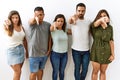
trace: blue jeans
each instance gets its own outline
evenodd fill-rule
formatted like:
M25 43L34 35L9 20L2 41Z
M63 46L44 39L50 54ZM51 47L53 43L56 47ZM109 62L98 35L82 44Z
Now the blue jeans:
M86 75L88 70L88 67L90 59L90 52L88 51L79 51L72 49L72 54L75 67L74 72L75 80L85 80ZM80 70L81 68L82 66L82 70Z
M60 79L58 80L64 80L64 73L67 62L68 58L67 52L65 53L59 53L52 51L51 54L50 58L53 70L52 75L52 80L57 80L57 76L59 72L59 77Z

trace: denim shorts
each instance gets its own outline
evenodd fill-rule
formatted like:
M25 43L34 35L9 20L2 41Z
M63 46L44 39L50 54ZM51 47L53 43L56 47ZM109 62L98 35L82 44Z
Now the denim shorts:
M15 47L9 48L7 50L7 61L9 65L13 65L23 63L25 58L24 57L24 48L22 44L19 45Z
M38 72L39 70L43 70L45 66L48 56L43 56L45 57L31 57L29 58L30 66L30 72Z

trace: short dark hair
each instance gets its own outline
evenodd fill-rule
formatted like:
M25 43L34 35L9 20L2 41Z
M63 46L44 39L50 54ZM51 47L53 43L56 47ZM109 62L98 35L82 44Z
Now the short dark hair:
M40 6L36 7L35 6L34 12L37 11L43 11L44 14L44 10L43 7L38 7Z
M86 5L83 3L78 3L76 6L76 11L79 6L81 7L85 7L86 9Z

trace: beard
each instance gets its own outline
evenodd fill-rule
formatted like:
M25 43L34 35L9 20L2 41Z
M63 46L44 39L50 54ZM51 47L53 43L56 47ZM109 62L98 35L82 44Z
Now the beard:
M80 14L79 17L79 19L84 19L84 15L82 14Z

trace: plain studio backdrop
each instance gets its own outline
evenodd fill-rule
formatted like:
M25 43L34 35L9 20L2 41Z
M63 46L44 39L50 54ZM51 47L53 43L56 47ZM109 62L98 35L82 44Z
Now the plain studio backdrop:
M3 28L3 24L5 19L7 19L8 14L11 10L15 10L19 11L22 21L22 22L27 34L29 33L28 28L28 20L33 17L34 12L33 12L35 7L37 6L41 6L43 7L45 12L45 16L44 20L49 22L52 23L54 18L56 15L57 14L61 13L65 15L67 22L70 16L71 17L75 12L76 8L76 4L80 3L81 2L85 3L87 8L86 12L85 17L89 18L91 21L93 20L100 9L105 9L109 12L111 19L111 23L113 27L114 31L114 35L115 51L115 59L109 66L107 70L107 79L105 80L120 80L119 76L120 72L120 33L120 9L119 11L120 4L117 2L120 0L0 0L1 1L0 4L0 80L12 80L13 74L13 72L9 65L7 65L6 55L5 53L6 45L6 41L4 37ZM69 50L68 61L65 73L65 80L74 80L74 66L73 62L70 48L71 42L71 36L69 36ZM52 69L51 64L49 58L48 60L45 67L44 73L43 80L52 80ZM30 75L29 67L29 63L28 59L26 59L23 66L21 80L29 80L29 73ZM91 80L92 67L90 62L88 73L86 79L87 80Z

